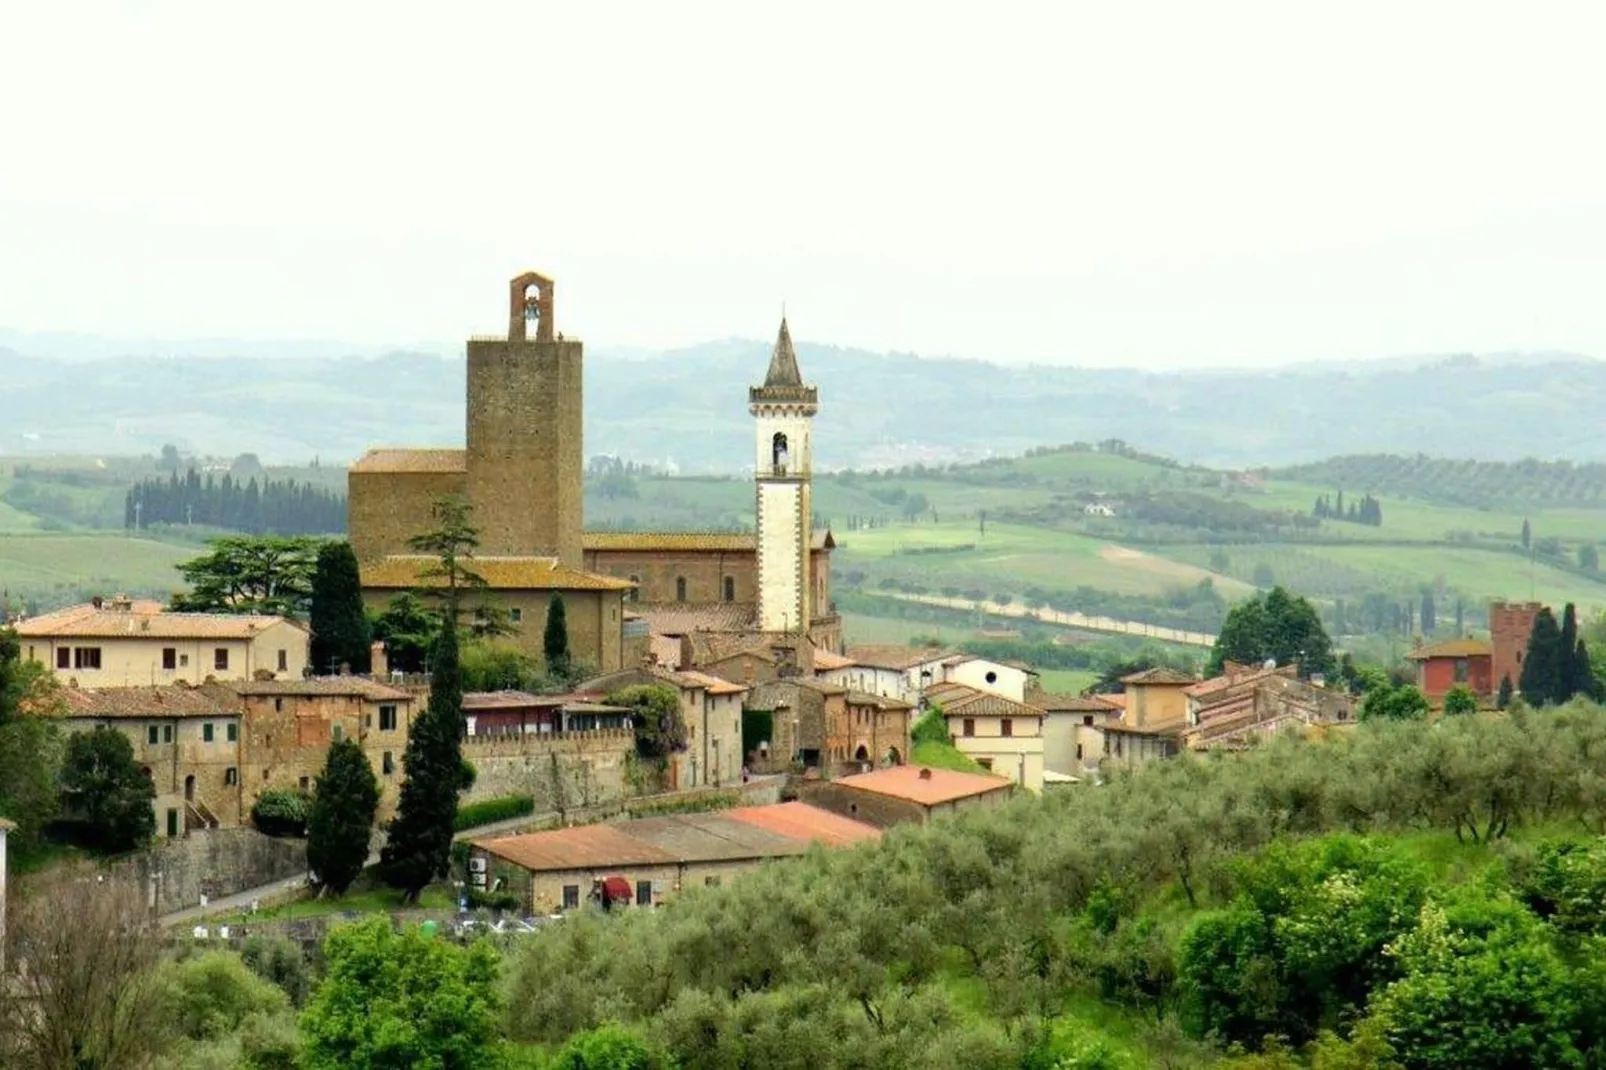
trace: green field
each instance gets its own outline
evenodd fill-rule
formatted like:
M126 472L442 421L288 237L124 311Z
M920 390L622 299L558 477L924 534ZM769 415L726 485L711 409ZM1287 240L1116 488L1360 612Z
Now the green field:
M1040 671L1039 675L1041 684L1044 690L1051 693L1065 695L1077 695L1089 688L1098 680L1098 673L1082 670L1047 669Z
M0 584L13 598L37 599L45 609L98 594L126 593L164 598L184 585L174 566L196 555L196 547L122 535L96 534L0 534Z

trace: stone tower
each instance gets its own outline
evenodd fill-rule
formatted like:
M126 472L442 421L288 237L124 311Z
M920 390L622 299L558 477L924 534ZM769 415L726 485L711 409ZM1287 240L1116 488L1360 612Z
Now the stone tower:
M566 567L580 569L583 516L582 343L554 335L553 280L531 271L511 281L508 337L470 339L467 352L466 487L474 524L480 529L480 556L554 556Z
M757 573L759 593L759 627L765 631L806 633L812 618L810 560L812 537L811 481L812 461L812 420L818 409L818 389L803 383L784 315L763 385L749 389L750 410L756 421L756 464Z

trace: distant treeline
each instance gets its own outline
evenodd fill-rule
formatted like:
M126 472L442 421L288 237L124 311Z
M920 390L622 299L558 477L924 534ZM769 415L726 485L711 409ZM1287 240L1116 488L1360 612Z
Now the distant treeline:
M1376 454L1341 456L1315 463L1272 471L1272 477L1332 485L1361 485L1383 493L1479 507L1526 505L1600 507L1606 504L1606 464L1530 459L1514 462L1502 462L1432 457L1420 454L1409 456Z
M209 474L204 478L192 467L182 479L175 472L167 479L153 478L140 482L128 491L125 501L125 529L132 530L167 524L199 525L249 533L271 532L286 535L342 534L346 529L346 496L315 485L288 480L238 481L226 473L219 481Z
M1358 502L1352 499L1346 508L1343 491L1339 489L1336 501L1325 495L1318 497L1313 508L1312 516L1319 519L1328 519L1374 526L1382 526L1382 514L1380 502L1369 494L1363 496Z

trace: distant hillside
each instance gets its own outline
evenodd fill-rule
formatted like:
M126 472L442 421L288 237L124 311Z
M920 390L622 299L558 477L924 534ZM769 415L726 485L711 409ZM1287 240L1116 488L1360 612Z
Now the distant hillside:
M1288 467L1271 473L1277 478L1349 489L1353 492L1391 494L1480 508L1537 506L1598 508L1606 504L1606 464L1528 459L1509 463L1419 456L1368 454L1337 457L1311 464Z
M1228 371L1159 374L1117 369L999 366L982 362L884 354L804 343L798 349L805 375L822 388L816 460L828 468L952 462L1020 452L1045 443L1121 439L1218 468L1300 463L1344 453L1423 453L1512 461L1528 456L1606 460L1606 435L1579 434L1606 404L1606 364L1570 356L1523 361L1452 358L1262 372ZM28 336L0 336L17 355L3 354L0 453L154 453L167 441L189 452L225 455L254 451L266 461L349 460L372 444L461 444L464 362L427 354L237 358L148 356L58 361L27 352ZM763 373L768 342L727 340L647 357L595 349L588 354L586 397L587 454L610 453L694 472L736 472L749 462L752 439L744 389Z

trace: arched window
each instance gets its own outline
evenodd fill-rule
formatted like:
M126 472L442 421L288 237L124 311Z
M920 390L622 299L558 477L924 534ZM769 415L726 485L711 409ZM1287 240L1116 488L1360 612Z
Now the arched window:
M723 581L723 588L724 600L732 603L735 599L735 582L734 577L726 576Z
M676 600L683 603L686 599L687 589L687 585L685 577L681 576L676 578Z
M788 441L786 435L781 432L775 432L772 441L772 460L774 471L778 474L785 474L788 462Z

